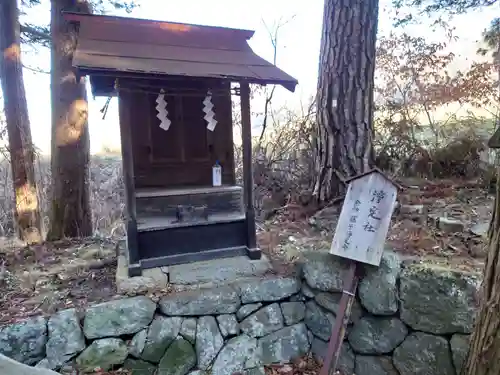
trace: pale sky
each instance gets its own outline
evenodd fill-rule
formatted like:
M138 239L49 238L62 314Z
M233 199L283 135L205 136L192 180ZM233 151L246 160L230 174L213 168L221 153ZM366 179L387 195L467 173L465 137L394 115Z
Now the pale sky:
M298 79L299 84L295 93L290 93L284 89L278 89L274 102L275 108L284 105L295 107L308 100L315 92L318 67L318 59L322 20L323 0L225 0L139 0L140 6L130 16L141 18L248 29L255 30L255 34L250 43L255 52L267 60L272 61L273 50L264 21L271 28L281 20L290 20L279 32L277 65L289 74ZM50 149L50 98L49 94L50 82L49 75L24 69L24 75L33 140L42 153L48 153ZM112 100L104 121L100 112L107 98L91 98L89 90L91 149L92 153L99 152L104 146L119 147L119 132L116 99ZM476 58L477 41L496 13L490 10L459 17L455 21L460 42L452 47L454 52L464 61ZM49 51L41 49L38 54L26 51L23 63L28 66L40 67L48 70L50 59ZM386 8L391 0L381 0L379 20L379 34L388 33L391 27L390 16ZM49 21L49 8L36 7L36 12L27 15L32 20L34 16L40 21ZM426 26L412 28L412 32L431 38L440 38ZM262 109L252 108L257 111Z

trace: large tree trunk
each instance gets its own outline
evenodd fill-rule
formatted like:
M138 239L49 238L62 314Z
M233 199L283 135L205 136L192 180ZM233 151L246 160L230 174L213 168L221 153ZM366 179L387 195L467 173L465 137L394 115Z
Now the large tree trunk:
M378 0L325 0L319 65L318 88L316 101L317 109L315 172L314 194L322 203L342 194L345 190L344 179L363 172L370 168L373 163L372 138L373 106L373 84L375 64L375 50L378 16Z
M487 257L484 272L484 276L482 287L481 304L474 331L471 338L468 355L462 370L462 375L495 375L500 374L500 163L499 165L500 152L496 152L497 171L496 194L493 213L489 229L489 240ZM500 83L500 41L497 46L496 54L494 57L494 62L497 66L498 78ZM500 125L500 120L497 114L496 125L497 129ZM500 102L500 86L499 88L499 104Z
M481 300L479 313L476 321L474 331L471 337L468 356L466 361L462 370L462 375L496 375L500 374L500 167L497 173L497 188L493 215L490 223L488 252L486 261L482 286Z
M90 12L89 6L85 0L51 0L51 33L52 37L51 56L52 61L51 78L52 120L52 143L51 158L52 180L52 198L50 228L47 238L51 240L67 237L90 236L92 231L91 213L89 199L89 170L90 146L88 124L88 107L84 77L80 77L72 66L72 60L77 41L77 25L63 20L62 11Z
M4 106L7 126L15 202L14 218L19 239L29 243L38 242L42 239L41 220L37 194L34 166L34 148L32 140L22 71L20 41L19 13L16 0L1 0L0 5L0 76L4 98Z

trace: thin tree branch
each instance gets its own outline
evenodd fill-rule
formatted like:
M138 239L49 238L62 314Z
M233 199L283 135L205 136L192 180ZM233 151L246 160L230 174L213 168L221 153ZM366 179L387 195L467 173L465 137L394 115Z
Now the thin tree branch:
M268 32L273 48L273 64L276 65L277 61L278 39L279 30L294 19L296 15L294 15L285 21L279 20L277 25L272 32L263 19L262 21ZM271 104L274 94L277 85L273 85L270 93L266 97L264 108L264 116L261 133L260 135L258 144L261 145L267 127L268 119L268 115ZM266 92L267 94L267 87Z
M34 68L23 64L22 66L26 69L36 73L50 74L50 71L42 70L44 69Z

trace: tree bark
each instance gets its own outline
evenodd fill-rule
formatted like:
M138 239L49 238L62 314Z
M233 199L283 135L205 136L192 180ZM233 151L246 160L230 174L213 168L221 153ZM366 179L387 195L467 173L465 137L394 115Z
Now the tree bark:
M92 234L92 226L89 196L89 171L90 145L88 125L88 106L84 76L80 77L72 65L72 61L77 41L77 25L63 20L62 11L90 12L90 8L85 0L51 0L51 33L52 37L51 56L52 137L51 144L52 194L50 229L47 237L51 240L59 239L65 237L84 237Z
M468 355L462 370L462 375L498 375L500 372L500 167L497 172L497 186L494 209L489 230L489 239L488 252L484 272L480 308L476 321L474 331L471 337Z
M317 111L314 196L322 203L343 194L345 188L344 179L365 172L373 165L372 139L373 135L373 86L375 63L375 49L378 19L378 0L325 0L322 35L321 41L317 95L316 99Z
M4 105L7 128L15 200L14 219L18 237L28 243L40 242L42 238L41 221L37 192L34 168L34 146L32 142L26 97L22 70L20 40L19 13L16 0L2 0L0 4L0 76L4 99Z

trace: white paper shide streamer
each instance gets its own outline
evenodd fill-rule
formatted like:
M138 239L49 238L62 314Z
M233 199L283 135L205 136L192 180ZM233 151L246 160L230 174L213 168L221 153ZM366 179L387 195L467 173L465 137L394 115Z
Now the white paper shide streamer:
M217 124L217 122L215 119L215 114L213 110L214 106L212 102L212 96L211 91L208 91L207 95L204 100L203 103L204 104L203 111L205 114L204 118L207 122L207 129L213 132Z
M156 107L157 113L158 111L157 117L160 121L160 123L159 127L164 130L166 131L170 128L171 122L168 118L167 103L165 99L165 96L162 89L156 100L157 105Z

